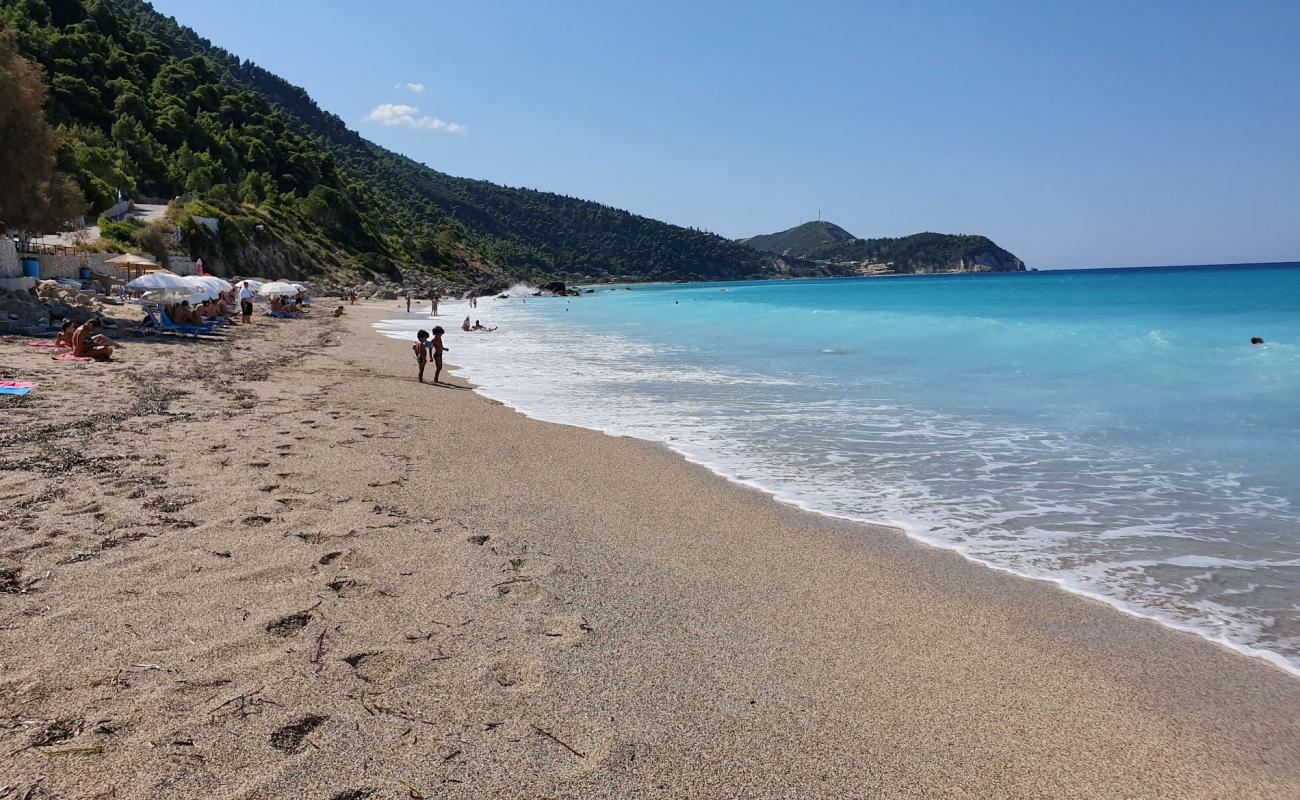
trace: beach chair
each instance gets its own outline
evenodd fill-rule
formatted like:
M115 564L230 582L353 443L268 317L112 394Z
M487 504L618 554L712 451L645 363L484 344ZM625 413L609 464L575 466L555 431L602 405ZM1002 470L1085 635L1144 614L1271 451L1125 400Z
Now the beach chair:
M210 325L199 326L191 325L181 325L173 322L161 306L155 307L147 305L142 306L145 310L147 326L161 332L188 335L211 334L212 330Z

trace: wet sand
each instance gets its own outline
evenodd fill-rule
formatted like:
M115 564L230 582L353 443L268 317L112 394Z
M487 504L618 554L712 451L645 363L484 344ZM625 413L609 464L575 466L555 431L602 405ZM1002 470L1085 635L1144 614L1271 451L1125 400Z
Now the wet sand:
M1300 682L1272 666L1045 585L988 570L885 529L838 522L785 507L645 443L527 419L467 389L416 384L410 348L368 330L396 304L351 307L345 319L260 320L216 342L130 341L117 364L60 363L18 338L0 338L0 378L41 381L27 399L0 398L0 798L817 797L1292 798L1300 785Z

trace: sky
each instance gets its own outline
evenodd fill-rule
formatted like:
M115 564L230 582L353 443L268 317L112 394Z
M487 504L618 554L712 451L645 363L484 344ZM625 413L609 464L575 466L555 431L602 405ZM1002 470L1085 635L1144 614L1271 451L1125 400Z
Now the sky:
M1300 1L1202 0L983 2L572 1L302 0L153 0L155 7L225 48L295 83L369 139L447 173L580 197L736 238L781 230L821 216L864 238L925 231L984 234L1038 268L1295 261L1300 252Z

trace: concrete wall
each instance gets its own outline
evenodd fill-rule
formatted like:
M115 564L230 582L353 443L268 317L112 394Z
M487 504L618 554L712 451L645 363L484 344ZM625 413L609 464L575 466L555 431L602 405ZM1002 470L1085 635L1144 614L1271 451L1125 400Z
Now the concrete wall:
M105 263L107 259L114 257L114 253L74 253L70 254L36 256L40 262L40 278L46 280L58 278L79 278L81 266L89 266L93 272L120 278L125 277L123 272L117 266Z
M7 237L0 236L0 277L7 278L20 277L22 273L21 264L17 256L15 243Z
M170 256L165 268L178 275L184 276L197 274L195 262L186 256Z

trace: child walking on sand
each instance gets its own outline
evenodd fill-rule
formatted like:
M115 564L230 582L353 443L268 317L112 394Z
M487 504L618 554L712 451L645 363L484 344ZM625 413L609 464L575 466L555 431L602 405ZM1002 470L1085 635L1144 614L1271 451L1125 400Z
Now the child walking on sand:
M445 332L441 326L437 326L433 328L433 337L431 347L433 360L435 365L435 374L433 382L436 384L439 383L440 374L443 367L442 353L450 350L443 345L442 337Z
M429 333L423 329L417 332L417 342L413 344L413 349L418 365L418 378L419 382L424 383L424 373L428 358L430 348L429 337Z

